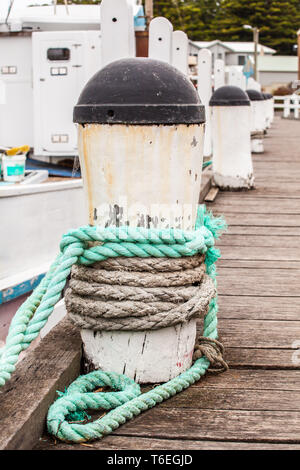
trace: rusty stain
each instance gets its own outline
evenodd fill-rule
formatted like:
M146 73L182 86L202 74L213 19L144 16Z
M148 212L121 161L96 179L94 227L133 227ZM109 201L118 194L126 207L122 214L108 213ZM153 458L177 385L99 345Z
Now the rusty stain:
M196 147L198 143L198 141L197 141L195 136L194 135L191 143L192 148L193 147Z

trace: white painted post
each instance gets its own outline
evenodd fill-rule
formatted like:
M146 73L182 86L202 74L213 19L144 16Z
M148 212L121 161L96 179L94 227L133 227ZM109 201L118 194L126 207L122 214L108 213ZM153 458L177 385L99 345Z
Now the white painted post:
M197 93L189 79L167 64L158 64L154 60L136 58L127 63L114 62L107 67L105 74L101 71L90 80L81 94L80 101L74 112L75 120L78 124L79 150L89 222L91 225L108 226L124 225L163 228L171 227L188 230L194 229L199 197L203 157L202 153L204 134L204 107L200 105ZM187 322L158 330L134 331L93 331L85 328L81 332L86 357L96 368L126 374L141 383L168 381L191 366L196 333L196 319ZM182 104L189 102L192 106L178 106L177 97L179 89ZM159 107L158 95L163 105L163 111ZM125 70L127 81L122 80ZM83 100L88 96L88 104Z
M4 81L2 80L0 80L0 104L6 104L6 85Z
M128 0L102 0L100 7L101 20L101 56L102 66L106 66L110 62L120 59L135 56L135 44L134 21L132 3Z
M247 79L243 72L241 70L241 87L243 91L245 91L247 87Z
M260 83L256 81L253 77L249 77L249 78L247 82L247 89L253 89L258 91L261 92L261 87Z
M149 50L148 57L154 59L159 60L172 64L172 38L173 26L166 18L162 17L158 17L153 19L150 23L149 30Z
M231 67L229 68L228 79L228 85L231 86L238 86L238 84L237 69L235 67Z
M299 98L300 97L296 96L294 98L294 117L295 119L299 119Z
M201 49L198 54L198 91L201 101L205 105L206 115L206 122L204 144L204 157L211 156L212 152L211 120L209 103L212 93L212 52L208 49Z
M214 90L215 90L225 85L225 65L224 60L220 59L218 59L215 61L214 68Z
M251 147L252 153L264 153L264 144L263 140L266 121L265 116L265 101L262 94L256 90L247 90L246 92L250 100L251 104Z
M187 75L188 73L188 36L182 31L174 31L172 34L172 65L183 73Z
M245 78L246 78L241 70L237 70L236 73L236 86L237 86L243 90L245 91L246 87L246 82Z
M284 103L283 116L284 118L288 118L290 114L290 97L289 95L284 97Z
M248 97L244 91L237 87L229 86L225 86L220 88L214 92L210 102L212 109L213 151L213 175L216 185L222 189L227 190L249 189L253 187L254 182L251 152L250 127L251 119L251 114L250 103Z

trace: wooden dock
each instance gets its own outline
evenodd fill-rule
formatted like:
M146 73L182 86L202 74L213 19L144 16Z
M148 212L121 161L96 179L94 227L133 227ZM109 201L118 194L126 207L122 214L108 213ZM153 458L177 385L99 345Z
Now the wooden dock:
M175 397L148 411L118 429L111 435L88 446L57 443L45 435L37 444L36 449L77 449L81 450L110 449L300 449L300 183L300 122L277 119L265 140L265 154L254 156L256 189L248 192L221 192L209 207L217 214L224 214L230 228L218 244L222 252L222 259L218 262L219 318L220 338L226 348L226 358L230 366L230 371L216 376L208 375L198 383Z

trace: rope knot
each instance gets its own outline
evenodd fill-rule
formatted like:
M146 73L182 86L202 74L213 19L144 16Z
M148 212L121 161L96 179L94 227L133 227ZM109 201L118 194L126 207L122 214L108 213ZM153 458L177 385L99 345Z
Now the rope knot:
M213 367L209 367L208 371L214 373L220 373L224 372L230 368L224 359L224 348L222 344L217 340L202 336L200 336L195 347L193 358L194 362L204 356L205 356Z

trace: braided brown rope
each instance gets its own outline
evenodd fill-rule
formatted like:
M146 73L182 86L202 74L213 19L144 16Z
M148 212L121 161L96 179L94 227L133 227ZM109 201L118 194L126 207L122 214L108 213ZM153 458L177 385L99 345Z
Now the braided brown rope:
M205 267L203 256L195 256L192 262L190 257L175 259L164 259L162 264L155 258L143 259L137 258L124 261L122 258L113 259L111 264L106 261L98 263L92 267L76 266L72 267L72 278L65 296L66 307L70 318L79 328L87 328L95 331L106 330L122 330L137 331L164 328L188 321L192 318L204 316L207 312L211 300L217 293L213 282L210 277L205 274ZM147 269L143 273L141 266Z

